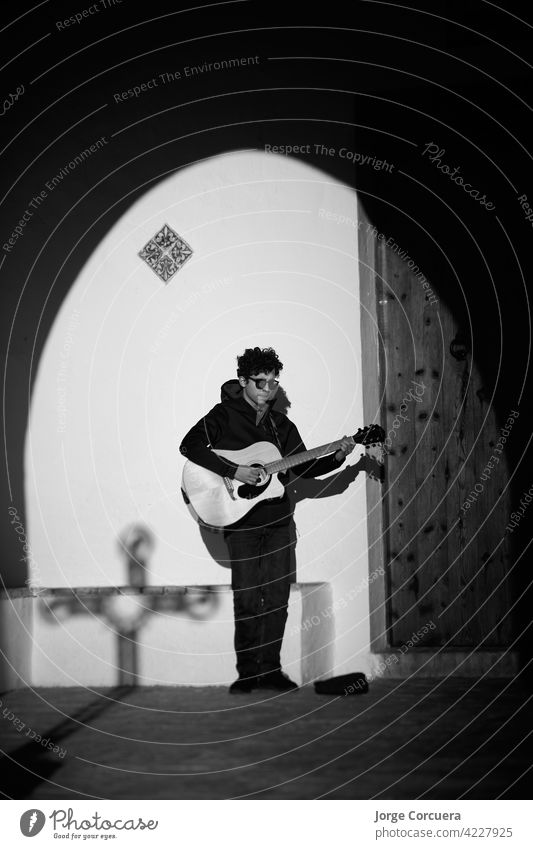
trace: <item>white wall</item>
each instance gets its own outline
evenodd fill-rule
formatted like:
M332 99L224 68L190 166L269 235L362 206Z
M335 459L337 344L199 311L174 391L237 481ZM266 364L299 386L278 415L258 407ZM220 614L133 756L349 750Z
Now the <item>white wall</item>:
M180 439L192 424L218 400L221 382L235 376L235 357L249 345L274 346L285 365L281 382L292 404L289 416L295 420L308 448L355 431L362 422L362 408L356 226L325 218L323 209L356 220L356 193L311 167L278 155L249 152L222 156L179 172L143 196L111 230L80 273L56 320L39 365L26 448L27 511L33 566L33 584L45 586L87 586L125 583L125 569L115 540L132 520L146 524L157 538L149 580L150 584L229 583L229 572L211 558L178 493L182 462L178 449ZM360 475L343 494L299 503L296 510L298 581L331 581L336 605L336 672L365 668L357 653L368 649L368 591L353 592L365 579L368 571L364 476ZM195 254L166 286L136 254L164 222L170 225L191 244ZM348 461L354 465L361 453L356 449Z

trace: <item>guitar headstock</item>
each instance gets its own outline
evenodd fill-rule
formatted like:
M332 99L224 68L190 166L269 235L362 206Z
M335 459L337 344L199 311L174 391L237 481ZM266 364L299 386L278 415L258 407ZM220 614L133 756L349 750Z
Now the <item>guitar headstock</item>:
M370 447L372 445L384 443L385 437L385 432L382 427L376 424L364 427L359 429L353 437L355 443L363 445L366 447Z

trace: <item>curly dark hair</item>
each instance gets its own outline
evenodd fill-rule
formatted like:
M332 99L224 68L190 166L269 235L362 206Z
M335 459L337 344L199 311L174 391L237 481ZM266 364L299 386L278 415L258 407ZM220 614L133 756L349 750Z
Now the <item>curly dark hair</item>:
M242 355L237 357L237 375L248 379L251 375L263 372L268 373L273 371L277 377L283 368L283 364L279 359L277 354L273 348L256 348L247 348Z

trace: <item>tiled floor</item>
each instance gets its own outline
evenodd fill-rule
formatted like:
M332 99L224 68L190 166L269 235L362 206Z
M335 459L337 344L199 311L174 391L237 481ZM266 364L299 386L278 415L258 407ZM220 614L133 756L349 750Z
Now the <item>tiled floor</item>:
M532 762L527 738L533 728L531 697L519 680L455 679L384 680L372 683L369 694L339 698L317 696L311 686L283 695L229 696L223 688L119 688L91 691L78 688L13 691L0 697L1 791L8 798L203 799L252 798L288 799L341 798L345 799L484 798L528 798L531 773L527 772ZM32 738L38 733L44 742Z

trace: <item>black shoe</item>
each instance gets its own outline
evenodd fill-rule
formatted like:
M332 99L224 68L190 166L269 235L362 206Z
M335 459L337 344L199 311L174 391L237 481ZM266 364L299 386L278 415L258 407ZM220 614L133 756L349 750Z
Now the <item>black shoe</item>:
M256 677L252 677L242 678L240 677L232 683L229 688L229 693L234 694L249 693L258 687Z
M298 690L298 685L294 682L284 673L279 670L275 670L267 673L264 673L258 677L258 687L261 689L265 689L274 690L280 692L294 690Z

